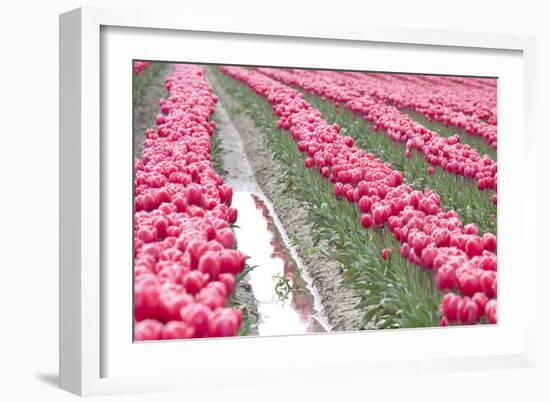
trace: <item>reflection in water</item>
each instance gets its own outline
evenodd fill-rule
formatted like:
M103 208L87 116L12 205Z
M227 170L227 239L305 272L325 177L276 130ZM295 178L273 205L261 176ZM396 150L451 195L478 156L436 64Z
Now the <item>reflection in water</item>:
M221 101L217 103L216 108L217 132L221 140L223 167L226 172L224 182L232 186L234 191L232 206L238 209L238 218L235 230L239 250L249 256L248 264L255 267L249 274L249 282L258 301L258 307L261 317L258 329L260 335L283 335L327 331L332 329L322 314L322 307L319 295L313 286L307 272L301 270L301 261L292 247L280 221L274 212L273 206L265 197L255 180L254 175L246 156L240 135L233 125Z
M256 268L249 273L249 280L255 297L258 301L258 307L261 318L258 328L260 335L278 335L299 334L315 332L322 332L330 330L329 325L319 313L321 309L319 299L311 285L311 281L297 264L290 251L287 240L283 238L266 202L259 195L246 191L239 191L234 194L232 206L238 209L239 215L235 231L239 250L249 256L248 263Z

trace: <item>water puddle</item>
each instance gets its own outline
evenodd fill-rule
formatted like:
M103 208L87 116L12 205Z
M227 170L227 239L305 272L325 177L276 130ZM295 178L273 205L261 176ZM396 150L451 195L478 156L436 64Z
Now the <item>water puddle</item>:
M286 335L328 331L331 327L321 313L320 299L299 260L289 245L285 235L279 230L278 219L273 213L271 204L261 195L248 191L239 191L234 194L232 205L239 210L238 226L235 230L239 250L249 256L248 263L256 268L249 273L249 281L258 304L260 319L258 326L258 335Z
M256 181L245 153L241 138L223 105L220 101L216 107L217 134L220 139L223 150L222 159L223 167L226 171L224 182L232 186L234 191L232 204L238 211L235 233L239 250L250 257L247 262L252 266L256 266L248 275L247 279L258 302L258 311L260 315L258 326L258 335L286 335L330 331L331 327L323 313L320 296L313 285L312 281L290 241L279 218L276 213L272 204L263 193Z

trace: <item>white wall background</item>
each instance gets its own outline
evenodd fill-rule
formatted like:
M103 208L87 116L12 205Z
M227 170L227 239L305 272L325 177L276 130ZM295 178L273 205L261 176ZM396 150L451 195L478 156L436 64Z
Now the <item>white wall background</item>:
M270 2L220 1L200 1L189 3L162 0L78 1L60 0L53 2L22 0L2 4L0 11L0 81L1 122L0 129L0 394L2 402L26 401L53 402L75 401L76 397L57 389L58 321L58 14L81 5L128 7L159 7L169 12L174 5L179 5L185 13L206 13L227 15L229 19L233 13L245 13L252 18L279 19L283 25L287 19L309 18L381 25L529 34L537 35L537 58L538 90L537 97L539 190L547 201L549 133L546 122L549 108L550 36L548 13L543 7L544 2L530 1L512 2L465 0L451 2L398 0L367 3L349 0L304 2L280 0ZM547 384L550 379L549 316L547 258L542 252L547 241L548 215L545 205L539 205L540 228L538 234L533 234L533 252L538 244L540 268L538 302L538 364L536 369L494 371L445 375L371 378L346 384L307 384L300 388L270 387L149 395L103 397L92 400L121 402L194 401L363 401L374 399L384 401L406 400L439 401L550 401Z

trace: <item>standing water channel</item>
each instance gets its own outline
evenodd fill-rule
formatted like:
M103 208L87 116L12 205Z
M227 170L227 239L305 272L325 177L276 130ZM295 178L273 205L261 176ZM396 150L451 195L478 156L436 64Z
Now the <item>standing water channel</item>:
M293 248L281 222L277 216L272 204L265 196L256 181L252 170L245 154L241 138L220 101L216 107L217 136L219 136L223 150L222 158L223 166L226 173L223 181L233 187L233 195L232 206L238 210L238 218L235 233L239 250L249 257L247 263L255 268L246 276L258 305L259 320L257 326L259 335L288 335L330 331L331 327L323 313L320 297L294 248Z

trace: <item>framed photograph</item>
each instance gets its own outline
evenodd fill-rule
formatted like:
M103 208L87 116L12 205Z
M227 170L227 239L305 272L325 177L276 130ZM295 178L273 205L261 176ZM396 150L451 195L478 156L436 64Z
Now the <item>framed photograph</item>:
M310 21L297 25L173 15L153 11L83 8L60 15L60 377L61 388L84 395L291 382L296 378L343 380L351 376L527 367L534 365L534 314L536 263L526 235L535 231L536 175L526 175L534 145L534 39L527 36L387 28Z

